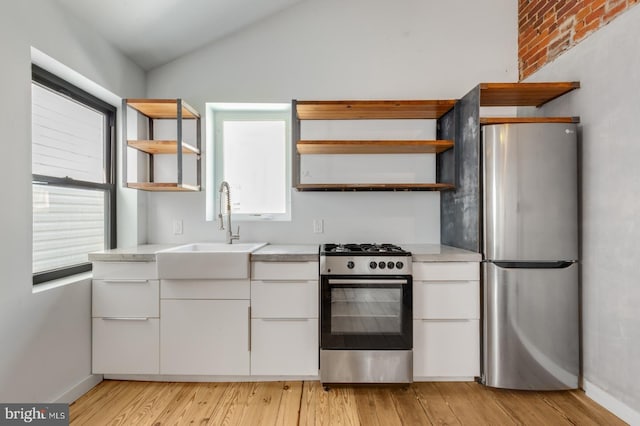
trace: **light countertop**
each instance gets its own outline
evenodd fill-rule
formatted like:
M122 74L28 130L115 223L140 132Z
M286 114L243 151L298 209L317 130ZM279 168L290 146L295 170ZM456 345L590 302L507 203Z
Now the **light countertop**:
M413 261L418 262L423 261L441 261L445 262L450 261L473 261L480 262L483 256L479 253L440 244L401 244L400 246L404 249L410 251L412 254Z
M319 245L313 244L269 244L253 252L251 258L256 261L313 261L318 260L319 252ZM403 248L411 252L413 260L417 262L434 261L481 261L481 254L475 252L438 244L400 244ZM152 262L156 260L156 252L184 244L150 244L125 248L121 248L90 253L89 261L124 262Z
M96 262L96 261L131 262L154 262L156 259L156 252L174 247L182 244L149 244L130 247L113 249L89 253L89 261Z
M253 252L250 259L257 261L317 261L319 257L319 245L285 245L276 244L272 245L267 245Z

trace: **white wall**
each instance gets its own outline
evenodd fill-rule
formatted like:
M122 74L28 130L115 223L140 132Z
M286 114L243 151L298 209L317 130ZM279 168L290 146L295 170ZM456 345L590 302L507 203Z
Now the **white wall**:
M460 97L481 81L517 81L517 3L509 0L466 1L406 0L397 3L384 0L325 0L304 2L234 35L149 72L147 96L152 97L182 97L204 114L206 102L288 102L292 99L443 99ZM326 241L439 242L439 194L427 192L393 193L314 193L292 191L292 223L242 223L242 240L313 243ZM148 194L148 234L150 242L161 243L201 240L224 240L224 233L205 220L205 193L192 194ZM172 219L184 219L184 236L174 236L171 232ZM312 234L313 218L325 220L325 234Z
M32 293L31 256L31 45L119 96L141 96L144 92L144 73L93 32L67 16L51 0L32 0L27 2L3 2L0 8L0 55L2 59L0 70L0 91L3 101L0 106L0 127L2 134L0 164L1 199L0 220L0 402L47 402L72 398L74 386L91 378L90 282L85 279L70 285ZM135 218L127 228L137 235ZM136 205L136 196L129 200Z
M577 115L581 116L582 170L582 247L583 345L585 388L590 395L590 385L608 394L631 410L626 420L633 424L640 424L640 288L638 280L638 262L640 258L640 227L639 223L640 155L640 104L638 96L640 89L640 7L634 7L531 76L528 81L553 81L576 80L581 82L581 88L543 108L542 115ZM596 390L596 399L607 406ZM625 413L625 407L618 407L617 413Z

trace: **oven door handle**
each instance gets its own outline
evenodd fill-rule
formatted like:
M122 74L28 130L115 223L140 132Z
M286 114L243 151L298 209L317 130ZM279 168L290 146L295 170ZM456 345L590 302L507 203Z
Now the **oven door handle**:
M396 284L407 285L409 280L403 279L335 279L329 278L328 281L329 284L370 284L375 285Z

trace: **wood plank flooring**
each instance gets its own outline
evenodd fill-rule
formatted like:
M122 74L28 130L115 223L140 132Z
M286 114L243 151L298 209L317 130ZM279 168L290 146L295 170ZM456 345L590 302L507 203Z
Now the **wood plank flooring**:
M484 387L476 383L431 382L412 384L408 386L333 386L326 392L318 381L218 383L180 383L115 381L105 380L70 406L70 425L251 425L360 425L367 426L424 425L625 425L622 421L592 401L581 391L557 392L533 392L498 390Z

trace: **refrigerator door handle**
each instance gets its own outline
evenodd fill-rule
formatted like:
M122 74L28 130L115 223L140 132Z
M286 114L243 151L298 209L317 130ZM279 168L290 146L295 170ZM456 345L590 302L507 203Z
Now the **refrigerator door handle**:
M494 261L490 263L492 263L497 266L501 268L510 269L520 268L531 269L561 269L566 268L576 263L571 261L535 262L509 261Z

